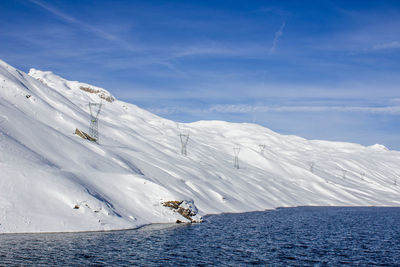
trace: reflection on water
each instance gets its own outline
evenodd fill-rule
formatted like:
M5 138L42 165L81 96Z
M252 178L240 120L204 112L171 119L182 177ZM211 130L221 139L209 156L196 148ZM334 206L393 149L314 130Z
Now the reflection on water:
M400 208L300 207L261 212L207 216L205 223L192 225L176 224L155 224L135 230L108 232L67 233L55 234L8 234L0 235L0 265L106 265L120 266L133 265L159 266L194 265L282 265L325 265L334 266L346 264L353 265L387 265L392 266L400 264Z

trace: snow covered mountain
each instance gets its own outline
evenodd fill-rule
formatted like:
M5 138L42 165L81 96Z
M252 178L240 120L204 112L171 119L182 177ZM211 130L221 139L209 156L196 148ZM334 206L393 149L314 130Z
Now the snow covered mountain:
M106 90L91 85L66 80L52 73L32 69L27 75L0 60L0 232L44 232L102 230L133 228L144 224L183 221L188 220L171 209L163 206L161 202L186 200L187 205L194 203L197 207L200 215L225 212L238 212L304 205L323 205L400 206L400 186L396 184L399 176L400 152L388 150L380 145L365 147L357 144L309 140L294 136L284 136L255 124L206 121L184 124L161 118L133 105L117 100ZM90 118L88 102L103 103L99 118L99 142L91 142L74 133L76 128L88 133ZM187 156L181 155L181 143L179 134L189 134ZM234 168L234 147L240 148L239 159L239 169ZM266 145L263 153L260 145Z

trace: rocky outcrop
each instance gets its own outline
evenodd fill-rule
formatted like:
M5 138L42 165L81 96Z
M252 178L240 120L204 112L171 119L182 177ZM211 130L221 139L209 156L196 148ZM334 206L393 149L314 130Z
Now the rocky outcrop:
M96 89L86 86L80 86L79 89L86 92L94 94L96 94L101 98L111 103L116 99L108 93L108 92L104 90Z
M86 139L90 141L96 142L97 141L96 139L92 137L88 134L82 131L77 128L76 127L75 134L77 135L84 139Z
M171 209L175 212L179 213L181 215L190 222L193 223L199 223L203 221L202 217L198 215L198 211L193 201L181 200L183 201L168 201L160 203L162 204L162 205ZM183 221L177 220L177 223L181 223L185 221Z

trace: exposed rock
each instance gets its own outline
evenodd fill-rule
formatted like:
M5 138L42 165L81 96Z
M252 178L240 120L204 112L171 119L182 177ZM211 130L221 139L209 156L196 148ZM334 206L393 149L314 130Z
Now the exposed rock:
M198 211L196 207L192 201L182 200L184 201L170 201L162 202L161 204L166 207L170 208L181 215L192 223L198 223L202 222L202 217L198 215ZM183 223L183 221L179 220L175 221L178 223Z
M162 205L166 207L169 207L173 209L178 209L180 204L182 204L183 201L165 201L167 202L163 202Z
M108 92L104 90L96 89L89 87L80 86L79 89L83 90L84 91L89 93L96 94L101 98L111 103L116 99L108 93Z
M77 135L84 139L86 139L90 141L96 142L97 140L86 133L82 131L77 128L76 127L75 134Z
M47 84L43 79L39 78L35 78L35 79L48 86Z

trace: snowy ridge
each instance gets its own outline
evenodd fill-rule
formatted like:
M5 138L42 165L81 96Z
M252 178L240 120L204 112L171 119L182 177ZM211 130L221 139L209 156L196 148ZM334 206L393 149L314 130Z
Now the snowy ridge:
M102 88L94 86L88 84L75 81L69 81L56 75L50 71L41 71L33 68L29 71L28 75L38 80L44 84L59 91L59 92L68 95L74 95L75 97L80 96L82 100L87 98L88 94L83 93L78 91L84 91L96 95L100 98L112 103L115 99L109 92ZM91 99L92 101L99 100L95 96L92 96Z
M398 185L400 152L387 150L381 145L366 147L357 144L309 140L294 136L284 136L255 124L240 124L217 121L202 121L186 124L179 124L159 117L133 105L116 100L105 89L77 82L71 82L49 72L31 70L28 75L0 60L0 232L45 232L103 230L132 228L151 223L186 221L181 215L161 204L166 201L187 201L196 205L200 215L224 212L241 212L302 205L359 205L400 206L400 189ZM104 104L99 119L100 143L95 143L85 140L74 134L75 127L88 132L89 118L88 102L100 102ZM179 133L190 133L186 157L180 154ZM239 160L240 169L233 168L233 147L240 147ZM80 89L80 86L95 89L95 93ZM261 154L259 144L265 144L265 150ZM109 102L103 98L110 96L113 100Z

